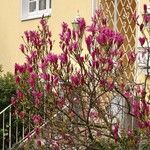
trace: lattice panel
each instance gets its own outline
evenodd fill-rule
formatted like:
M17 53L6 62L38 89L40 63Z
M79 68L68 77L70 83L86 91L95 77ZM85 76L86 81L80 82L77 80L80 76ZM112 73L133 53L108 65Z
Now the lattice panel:
M114 23L114 11L115 7L114 9L114 4L113 0L99 0L99 5L100 9L101 9L106 17L107 19L108 17L108 23L111 28L113 28L115 24Z
M118 30L120 32L125 36L125 40L123 46L121 47L125 50L123 51L130 51L135 50L136 29L134 28L136 28L135 24L131 18L132 15L136 9L136 0L99 0L99 5L100 9L102 9L108 20L108 22L109 26L113 28ZM125 74L128 78L131 78L135 76L133 76L134 70L134 66L130 64L129 69ZM127 55L125 55L124 58L124 62L125 64L128 60Z

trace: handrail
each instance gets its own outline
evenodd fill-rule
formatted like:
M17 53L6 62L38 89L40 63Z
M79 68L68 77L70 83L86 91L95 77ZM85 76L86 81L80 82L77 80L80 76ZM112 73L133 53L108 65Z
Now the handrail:
M4 112L13 105L11 104L9 105L4 109L0 112L0 115Z
M15 150L17 149L15 148L20 148L22 143L23 145L26 141L27 143L28 137L28 135L26 136L21 140L17 143L16 144L11 150ZM34 131L36 130L32 130L30 133L30 138L34 136L36 132ZM49 121L47 121L41 125L40 128L40 129L44 127ZM56 116L57 118L57 114L58 115L62 112L59 112L55 114L54 115L51 119L55 118ZM69 106L64 106L65 107L61 109L64 110ZM16 146L17 146L18 147L16 147Z
M18 141L19 134L18 129L18 121L16 121L16 125L14 126L13 127L14 128L16 129L14 130L12 130L12 124L13 126L12 121L14 118L14 116L12 114L12 107L13 105L11 104L9 105L0 112L0 116L2 119L2 132L3 130L2 135L2 142L1 140L2 144L0 145L0 149L4 150L8 149L11 150L11 149L15 143L16 144ZM24 129L24 124L22 124L22 129ZM18 116L18 114L16 117L17 120ZM23 130L22 133L24 134ZM15 132L17 133L14 133Z

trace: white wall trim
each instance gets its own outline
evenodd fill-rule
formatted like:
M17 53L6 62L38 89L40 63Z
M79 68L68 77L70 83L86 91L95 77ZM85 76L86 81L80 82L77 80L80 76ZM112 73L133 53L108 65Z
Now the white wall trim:
M96 0L91 0L92 9L91 11L91 15L93 18L96 8L97 10L97 5Z

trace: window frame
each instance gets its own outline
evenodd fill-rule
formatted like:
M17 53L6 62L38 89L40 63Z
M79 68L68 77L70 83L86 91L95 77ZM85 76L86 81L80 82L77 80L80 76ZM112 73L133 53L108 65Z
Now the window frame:
M21 0L21 21L31 20L32 19L36 19L42 17L43 15L46 16L50 16L51 14L51 0L46 0L46 9L42 10L39 10L39 0L35 0L36 2L36 11L32 12L29 12L29 8L30 0Z

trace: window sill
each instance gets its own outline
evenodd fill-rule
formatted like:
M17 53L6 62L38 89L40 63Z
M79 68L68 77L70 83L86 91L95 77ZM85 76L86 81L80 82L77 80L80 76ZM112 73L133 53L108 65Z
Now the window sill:
M32 20L40 18L44 15L44 17L51 16L51 9L49 10L44 12L40 12L36 14L25 16L24 15L21 19L21 21L25 21Z

